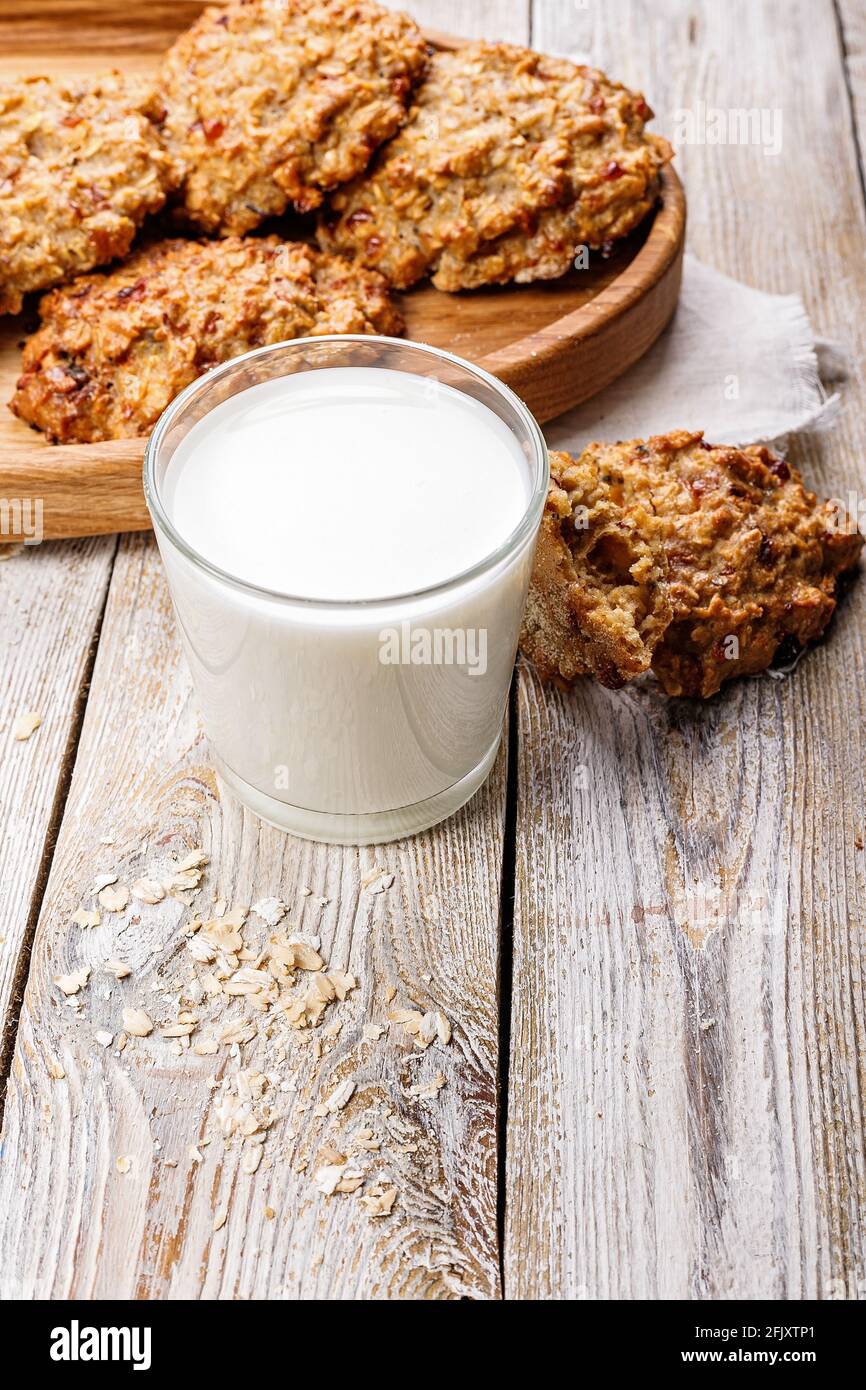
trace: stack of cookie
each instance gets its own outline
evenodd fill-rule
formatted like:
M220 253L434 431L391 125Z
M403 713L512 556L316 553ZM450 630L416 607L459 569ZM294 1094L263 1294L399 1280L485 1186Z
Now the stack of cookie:
M654 205L669 145L643 128L651 113L643 99L588 68L505 45L473 44L454 52L431 52L415 21L368 0L239 0L205 12L165 55L150 91L120 79L68 85L43 79L0 88L0 312L19 312L26 292L62 285L39 306L44 326L28 343L12 410L55 442L88 442L146 434L174 395L203 371L232 355L289 337L332 332L400 333L404 323L388 295L429 275L443 291L559 276L572 266L577 245L599 248L630 232ZM249 238L263 223L286 212L317 213L319 248ZM127 255L142 224L162 209L184 238L145 244L109 274L84 274Z

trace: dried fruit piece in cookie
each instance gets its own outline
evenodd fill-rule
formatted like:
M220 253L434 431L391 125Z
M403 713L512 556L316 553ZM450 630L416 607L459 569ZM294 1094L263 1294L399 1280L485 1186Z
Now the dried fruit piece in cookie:
M602 669L607 650L597 631L619 630L620 619L607 593L597 603L598 589L576 565L550 566L551 545L562 545L571 556L575 550L571 513L582 504L588 478L602 480L610 503L631 520L658 559L660 582L671 612L661 631L653 630L651 665L667 695L710 697L730 678L767 669L783 644L801 647L821 636L835 610L839 577L856 567L864 541L852 521L831 502L818 502L792 466L762 445L743 449L705 444L700 433L680 431L642 441L590 445L574 465L557 455L553 471L565 501L552 488L527 615L523 650L538 663L542 674L570 681L579 674L595 674L604 684L620 684L621 668L612 682ZM588 595L593 604L593 625L587 624L581 609Z
M45 288L126 254L145 215L159 211L174 180L173 167L142 110L148 94L112 73L100 79L67 81L38 77L0 86L0 312L19 312L25 292Z
M364 171L375 148L394 134L405 119L412 89L427 64L427 47L421 31L408 16L388 11L371 0L237 0L223 8L208 8L165 56L158 79L159 105L154 111L167 145L183 171L180 201L186 218L207 233L242 234L293 204L301 212L319 207L326 191Z
M297 337L337 333L399 334L404 326L382 277L303 244L283 242L274 237L205 241L167 240L135 252L123 266L110 273L84 276L44 297L40 307L42 326L25 344L22 375L9 408L57 442L91 442L146 434L172 399L207 369L255 347Z
M452 291L488 284L554 278L572 268L578 244L596 248L633 230L656 202L661 168L673 156L668 142L643 130L652 113L642 97L611 81L594 69L508 45L475 43L453 52L435 52L404 130L382 150L365 176L336 191L320 228L320 243L381 270L394 285L404 289L430 273L437 288Z
M627 507L594 459L584 456L577 460L564 453L551 453L551 486L537 548L534 572L521 637L521 647L544 678L567 682L587 674L615 689L649 668L653 653L673 615L665 577L666 568L657 526L648 499L637 499Z

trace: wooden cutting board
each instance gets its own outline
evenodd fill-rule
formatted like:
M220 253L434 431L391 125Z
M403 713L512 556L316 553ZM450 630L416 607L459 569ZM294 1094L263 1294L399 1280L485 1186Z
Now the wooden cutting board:
M424 285L400 297L407 322L407 337L455 352L498 376L519 393L542 423L599 392L636 362L655 341L674 313L681 280L686 218L684 191L673 169L665 169L659 210L608 258L594 257L591 266L552 283L494 288L448 296ZM34 324L32 317L0 317L0 499L42 497L46 539L147 529L150 524L140 485L144 440L53 447L4 409L19 372L21 340ZM148 73L174 38L204 8L199 0L153 0L137 6L111 0L27 0L0 0L0 82L19 75L95 73L115 66L128 73ZM428 34L434 46L454 48L463 42L447 35Z

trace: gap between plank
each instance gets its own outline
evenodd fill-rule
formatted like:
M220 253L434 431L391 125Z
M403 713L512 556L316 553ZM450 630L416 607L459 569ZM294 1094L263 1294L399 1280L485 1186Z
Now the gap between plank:
M513 1000L514 905L516 893L516 847L518 791L519 715L519 675L515 664L509 698L506 795L500 902L500 939L498 992L499 1014L499 1055L497 1121L497 1234L501 1299L506 1300L505 1247L507 1176L507 1143L509 1100L512 1004ZM534 47L534 0L527 0L527 47Z
M500 938L498 984L499 1026L499 1053L497 1119L497 1235L500 1275L500 1288L502 1299L506 1296L504 1267L507 1176L507 1155L506 1142L508 1119L513 971L513 932L516 885L516 832L518 789L518 674L515 666L509 698L506 797L503 837L500 906Z
M840 51L841 65L844 77L851 131L856 156L862 201L866 211L866 168L858 124L856 103L854 97L849 60L849 52L846 39L844 21L840 6L839 0L832 0L832 8L834 14Z
M35 935L55 852L58 835L65 811L90 692L90 686L100 640L121 538L117 535L99 610L96 618L72 715L68 740L61 761L51 810L46 829L43 849L34 885L31 903L10 993L10 1007L0 1035L0 1126L3 1120L8 1079L11 1068Z

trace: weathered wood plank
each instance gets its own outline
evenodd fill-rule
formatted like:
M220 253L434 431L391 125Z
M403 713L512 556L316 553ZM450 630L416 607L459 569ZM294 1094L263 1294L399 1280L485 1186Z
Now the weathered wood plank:
M377 851L339 851L288 840L250 818L221 791L210 768L153 543L126 539L119 554L70 793L39 921L9 1087L0 1175L0 1280L6 1295L66 1297L496 1297L500 1291L496 1225L499 901L505 797L505 758L473 805L436 832ZM194 913L172 898L148 907L136 902L89 930L69 922L99 872L118 871L124 883L199 844L211 855L200 900L205 913L220 894L233 906L277 894L290 906L286 924L320 937L327 964L354 972L359 989L331 1008L316 1035L260 1029L238 1052L198 1056L154 1033L117 1048L124 1007L143 1007L158 1024L175 1016L192 972L184 927ZM241 1068L266 1068L277 1111L256 1173L241 1172L238 1141L225 1142L216 1123L213 1081ZM324 1142L347 1145L346 1135L366 1127L382 1145L351 1160L398 1191L392 1215L371 1217L355 1194L319 1195L314 1182ZM453 1025L453 1039L421 1053L398 1025L374 1041L361 1038L364 1023L384 1022L391 988L394 1007L439 1008ZM463 15L459 5L432 1L412 7L422 22L444 30L495 17L492 3ZM206 998L193 1008L200 1021L192 1041L214 1031L245 1002ZM52 980L84 963L94 970L73 1013ZM358 1087L344 1109L316 1117L313 1109L349 1076ZM396 876L387 892L371 894L362 879L377 863ZM526 7L509 5L509 36L526 38ZM100 971L107 958L122 958L132 972L120 982ZM441 1071L446 1084L433 1099L410 1094ZM260 945L264 925L253 915L244 931L249 946ZM104 1047L93 1036L104 1029L114 1041Z
M381 0L388 8L407 11L423 26L446 33L472 38L482 38L518 43L528 43L530 27L529 9L531 0L472 0L471 5L462 0L407 0Z
M53 545L16 548L0 544L0 739L3 749L0 766L0 1073L4 1075L45 869L51 851L50 836L61 807L80 716L79 703L109 579L115 547L114 539L63 546ZM15 722L25 713L39 714L43 723L28 740L15 740Z
M785 680L742 683L705 707L663 701L651 688L612 694L586 684L571 695L541 691L529 669L521 671L513 1012L508 1121L505 1293L517 1297L837 1297L857 1288L865 1260L862 1079L864 1060L864 690L866 593L862 583L846 603L828 641ZM753 146L687 146L677 159L688 190L692 250L721 269L765 289L802 291L819 332L836 335L863 357L866 235L832 4L786 4L783 24L773 0L695 7L679 0L624 0L581 8L564 0L536 0L535 45L589 57L646 92L664 132L677 108L783 105L783 149L774 157ZM864 388L851 381L843 418L830 437L799 440L792 456L829 495L864 497ZM737 334L734 324L718 326L726 343Z
M200 732L157 554L150 540L124 541L116 568L71 790L40 918L9 1085L0 1186L0 1271L7 1295L67 1297L493 1297L499 1292L496 1218L497 995L499 892L505 789L504 759L473 806L439 831L380 851L339 851L292 841L254 821L219 791ZM88 931L70 923L98 872L118 871L124 884L201 844L212 857L201 899L205 916L217 895L234 905L279 895L290 907L286 924L321 936L324 960L357 976L360 988L322 1021L343 1021L338 1038L315 1029L326 1051L318 1060L313 1036L246 1009L263 1027L234 1060L225 1044L213 1056L175 1055L163 1037L133 1038L121 1054L95 1040L96 1031L123 1032L122 1007L143 1007L158 1024L177 1019L177 999L192 974L208 970L188 957L183 927L193 914L172 898L154 907L135 903ZM269 1132L260 1169L253 1177L240 1172L238 1144L221 1141L211 1082L241 1067L267 1071L280 1117ZM360 1155L361 1166L393 1181L399 1193L393 1215L371 1219L355 1195L320 1196L313 1181L320 1149L370 1127L382 1149ZM454 1040L420 1053L400 1026L373 1043L361 1041L365 1022L386 1023L388 985L397 988L392 1007L439 1009L453 1022ZM221 998L192 1007L201 1022L193 1042L245 1011L244 1001ZM94 970L76 1017L51 980L84 964ZM358 1087L345 1111L317 1118L312 1109L350 1076ZM378 863L396 875L392 888L375 895L361 885L365 872ZM442 1072L447 1083L436 1099L416 1098L409 1091ZM110 957L126 961L133 973L120 983L99 971ZM253 950L269 933L254 918L245 933ZM226 1206L226 1225L214 1233L215 1214ZM116 1172L116 1158L130 1158L129 1173ZM320 909L301 890L329 899ZM198 1143L203 1163L189 1156Z
M836 0L836 10L844 56L859 155L861 178L866 190L866 13L858 0Z

